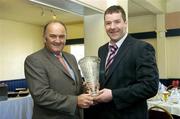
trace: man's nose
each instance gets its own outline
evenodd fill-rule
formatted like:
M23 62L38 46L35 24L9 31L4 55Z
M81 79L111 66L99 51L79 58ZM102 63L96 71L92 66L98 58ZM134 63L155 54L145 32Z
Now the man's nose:
M115 24L113 23L111 23L110 27L111 29L115 28Z
M63 41L65 40L60 37L60 36L56 36L55 40L58 41Z

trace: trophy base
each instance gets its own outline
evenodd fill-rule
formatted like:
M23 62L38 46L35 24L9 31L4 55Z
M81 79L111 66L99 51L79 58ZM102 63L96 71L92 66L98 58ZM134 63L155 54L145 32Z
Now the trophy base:
M98 94L93 94L90 96L94 97L98 96Z
M99 95L99 93L97 92L92 92L90 93L92 97L95 97Z

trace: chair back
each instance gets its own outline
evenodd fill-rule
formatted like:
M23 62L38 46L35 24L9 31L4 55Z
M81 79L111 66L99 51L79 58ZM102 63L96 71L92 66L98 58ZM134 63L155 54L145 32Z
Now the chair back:
M174 119L170 112L164 108L160 106L156 106L158 105L154 106L148 109L149 119Z

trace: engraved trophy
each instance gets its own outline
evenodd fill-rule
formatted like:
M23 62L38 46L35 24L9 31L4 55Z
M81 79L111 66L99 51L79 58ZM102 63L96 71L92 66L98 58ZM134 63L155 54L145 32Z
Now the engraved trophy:
M79 63L82 73L82 74L84 77L86 87L88 91L91 95L92 96L97 96L99 91L99 72L100 62L100 58L99 58L95 56L88 56L86 57L85 57L79 60L78 65Z

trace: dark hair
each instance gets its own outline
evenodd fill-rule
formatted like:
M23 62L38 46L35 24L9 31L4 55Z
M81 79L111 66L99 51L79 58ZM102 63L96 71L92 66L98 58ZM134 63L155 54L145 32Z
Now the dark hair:
M52 23L57 23L61 24L65 29L67 33L67 29L65 25L62 21L52 20L54 21L50 21L44 26L43 33L43 37L45 35L48 25Z
M107 8L104 14L104 18L105 20L105 15L108 14L117 13L121 13L122 15L123 20L126 21L126 15L124 10L121 6L117 5L112 5L114 6L109 6L111 7Z

